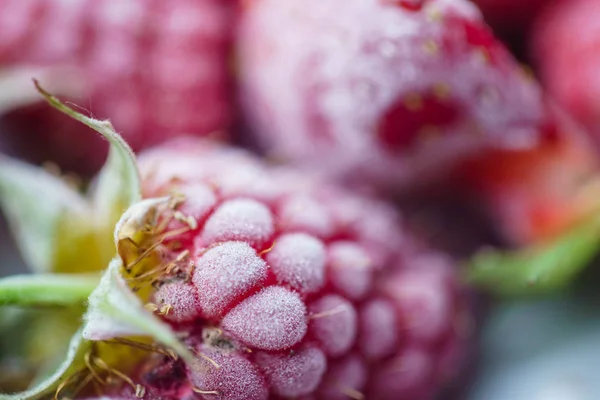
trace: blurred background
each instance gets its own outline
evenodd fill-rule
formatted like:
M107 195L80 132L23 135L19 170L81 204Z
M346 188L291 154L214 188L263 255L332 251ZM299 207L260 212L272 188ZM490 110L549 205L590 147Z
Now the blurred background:
M475 372L461 399L476 400L596 400L600 391L600 299L595 261L600 241L600 0L346 0L285 0L105 0L0 0L0 151L6 156L37 164L83 190L105 160L108 147L103 140L41 102L30 80L34 76L48 89L96 118L108 118L137 152L173 137L189 135L207 137L250 149L274 164L288 164L336 181L356 191L384 198L401 212L408 229L431 246L450 255L486 310ZM0 276L27 272L4 219L0 219Z

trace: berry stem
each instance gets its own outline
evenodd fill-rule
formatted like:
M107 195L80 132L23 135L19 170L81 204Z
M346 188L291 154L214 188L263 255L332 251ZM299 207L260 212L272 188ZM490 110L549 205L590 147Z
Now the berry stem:
M0 280L0 305L43 306L63 306L80 305L84 303L100 281L100 276L96 274L41 274L37 275L17 275L8 277Z

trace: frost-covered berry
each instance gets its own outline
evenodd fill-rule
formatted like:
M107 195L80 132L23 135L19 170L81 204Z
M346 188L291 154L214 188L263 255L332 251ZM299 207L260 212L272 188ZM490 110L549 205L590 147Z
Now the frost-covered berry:
M527 148L535 144L541 134L538 130L544 111L539 88L486 26L476 6L465 0L435 0L414 2L349 0L341 8L338 0L322 0L308 3L302 0L262 0L253 2L244 8L239 33L239 52L241 84L246 116L265 148L275 156L352 180L398 187L415 179L422 183L447 171L444 167L483 149L494 148ZM318 208L314 208L310 221L318 214Z
M597 18L600 13L600 0L560 0L551 2L539 15L533 28L531 44L531 52L534 64L546 91L583 124L591 132L597 151L600 147L600 78L597 72L600 67L600 56L597 51L600 46L600 27L597 22Z
M183 322L192 320L198 317L200 310L200 304L198 300L197 292L194 286L181 280L162 284L154 294L154 300L160 312L164 315L165 319L176 322Z
M197 350L201 355L196 365L190 365L188 374L190 381L194 386L196 393L203 395L203 397L232 400L267 400L270 394L264 378L256 366L240 353L221 351L202 344Z
M222 327L233 336L250 347L267 350L280 350L288 348L300 342L305 335L307 329L306 312L305 304L296 293L279 286L271 286L244 300L223 317Z
M317 347L310 346L297 350L292 350L285 354L272 354L264 352L256 353L255 360L260 369L264 372L271 387L272 392L283 397L295 397L310 394L317 388L327 367L327 362L326 355Z
M20 88L29 89L32 75L66 96L71 96L97 118L108 118L133 148L137 150L159 143L167 138L182 134L209 135L227 127L231 117L229 93L228 58L232 17L232 1L212 0L128 0L93 1L2 0L0 7L0 70L16 72L22 70L23 83ZM26 107L19 103L1 120L3 136L9 150L41 162L51 159L65 168L91 173L103 163L108 145L98 137L91 137L79 123L54 112L47 105L36 103ZM2 91L5 100L20 99L20 93L10 94L8 85Z
M463 291L448 260L431 252L404 231L394 210L372 198L359 196L310 175L303 175L286 168L270 167L243 151L224 147L213 142L188 138L176 140L141 154L139 160L145 197L171 196L171 206L159 209L168 240L160 246L161 261L167 265L154 279L156 290L151 297L157 315L168 321L197 355L197 363L186 365L186 392L204 399L226 400L280 398L322 400L369 397L376 392L388 397L392 390L401 398L424 398L425 394L437 394L459 372L473 332L455 329L455 319L470 315ZM399 359L418 369L396 368Z

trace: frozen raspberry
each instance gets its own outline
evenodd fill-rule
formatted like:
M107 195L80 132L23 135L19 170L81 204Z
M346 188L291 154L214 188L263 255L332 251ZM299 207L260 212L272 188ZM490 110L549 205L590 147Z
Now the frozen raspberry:
M312 336L316 339L327 354L331 356L339 356L347 352L355 342L357 329L357 314L355 308L350 302L339 296L335 295L328 295L309 305L309 309L311 313L310 332Z
M180 281L173 281L160 286L154 295L154 300L157 306L166 319L176 322L183 322L192 320L198 317L200 307L197 294L195 288L190 284Z
M597 72L600 67L600 27L597 22L597 17L600 13L600 1L594 0L553 1L538 18L534 27L531 50L537 70L546 89L556 100L589 129L595 141L596 147L600 147L600 78Z
M146 197L178 196L179 205L160 210L167 215L178 214L177 225L165 227L175 233L161 248L165 263L176 266L157 277L155 300L158 315L169 322L198 353L198 365L186 365L189 389L205 399L242 399L288 398L329 400L367 396L383 381L382 391L396 390L399 397L424 398L425 394L439 394L460 370L467 349L461 345L474 338L471 331L457 329L456 320L470 314L465 291L459 284L448 260L435 254L405 232L394 209L374 199L353 194L310 175L303 175L286 168L270 167L243 151L224 147L206 140L181 138L140 154L139 163ZM411 360L406 369L394 367L399 359ZM182 232L186 222L190 225L188 232Z
M230 118L227 70L228 48L231 24L231 1L213 0L177 0L89 1L6 0L0 3L0 69L55 68L60 71L67 66L69 70L47 84L60 85L59 78L76 87L67 93L97 118L109 118L134 149L138 150L178 134L208 135L226 126ZM51 159L66 168L91 173L102 163L107 147L101 139L91 137L80 124L52 111L43 103L17 109L2 118L2 129L11 150L39 161Z
M600 193L599 166L597 156L586 132L561 112L548 122L548 129L553 130L554 139L543 142L534 149L508 152L504 151L491 152L467 162L459 169L460 178L470 191L479 197L507 243L520 246L535 243L557 237L589 216L596 208L596 199Z
M242 94L247 117L268 151L276 157L290 160L349 179L398 186L417 178L420 183L439 176L445 166L484 148L530 148L540 137L539 127L544 113L539 88L488 29L475 6L464 0L436 0L414 2L349 0L340 8L338 0L326 0L307 3L301 0L263 0L250 3L242 16L239 36ZM312 211L318 216L318 206Z
M361 299L372 289L374 270L373 263L366 251L355 243L349 242L341 241L332 243L328 249L329 277L331 284L345 296L352 299Z
M192 280L198 290L199 302L204 317L212 318L220 316L234 302L265 281L267 276L267 265L246 242L231 241L220 244L200 254L195 263L195 269Z
M268 254L266 259L278 280L282 283L286 283L296 290L301 293L309 293L318 291L323 286L325 279L325 249L323 243L317 239L309 235L302 233L289 233L291 234L281 235Z
M321 350L316 347L308 347L295 351L290 351L289 354L271 354L264 352L260 352L255 356L255 360L261 370L263 371L271 385L272 392L278 395L286 397L295 397L310 394L315 390L321 381L327 366L326 356Z
M221 351L206 345L202 345L197 349L203 357L199 358L198 365L191 366L189 375L190 381L199 393L214 398L232 400L266 400L269 396L269 391L264 378L255 365L242 355L236 352Z
M397 312L392 302L386 299L374 299L365 303L359 313L359 334L358 343L362 354L369 359L381 359L394 353L400 336L400 332L398 332L398 319Z

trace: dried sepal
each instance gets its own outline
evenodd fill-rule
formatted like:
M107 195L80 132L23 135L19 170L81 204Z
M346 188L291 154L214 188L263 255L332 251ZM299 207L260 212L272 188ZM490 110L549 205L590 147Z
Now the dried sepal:
M194 356L179 340L173 330L145 308L143 303L131 290L122 275L123 264L119 258L115 258L104 275L100 284L89 298L89 306L84 320L83 337L90 340L107 340L124 336L150 336L160 343L172 349L180 356L188 362L193 362Z

